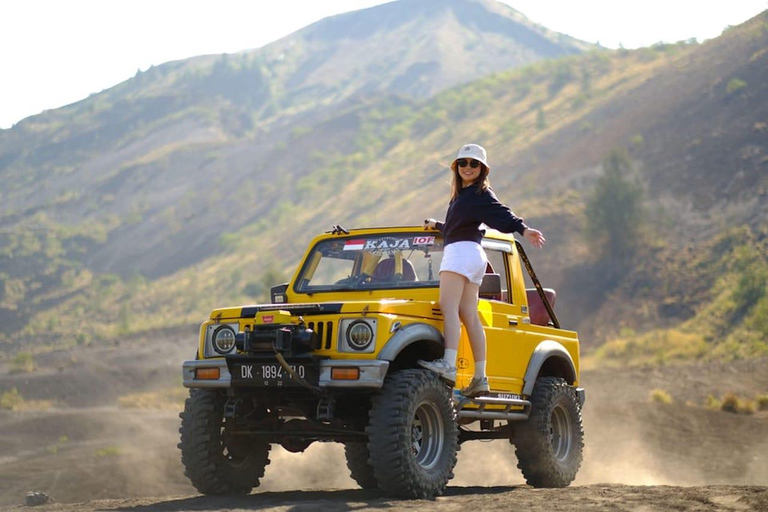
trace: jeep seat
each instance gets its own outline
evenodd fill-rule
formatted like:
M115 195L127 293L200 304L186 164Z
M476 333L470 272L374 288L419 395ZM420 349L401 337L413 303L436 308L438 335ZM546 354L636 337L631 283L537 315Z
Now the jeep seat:
M507 302L508 298L506 289L502 289L501 276L495 272L490 262L487 262L485 273L479 290L479 298Z
M375 281L394 281L395 265L395 258L388 258L379 262L374 270L371 278ZM415 270L412 263L404 257L402 261L403 267L403 272L402 281L417 281Z
M541 298L536 289L532 288L533 289L526 289L526 293L528 302L530 320L532 324L544 326L550 325L551 319ZM554 289L548 288L544 288L544 293L553 310L555 308L556 294Z
M501 278L499 274L493 273L485 273L479 290L479 298L493 300L502 300Z

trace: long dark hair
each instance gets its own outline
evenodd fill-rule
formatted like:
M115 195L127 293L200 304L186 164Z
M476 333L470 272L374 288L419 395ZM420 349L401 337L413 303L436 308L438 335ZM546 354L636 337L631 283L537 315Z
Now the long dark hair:
M490 188L489 175L489 168L484 164L480 162L481 170L479 175L472 184L477 185L477 193L478 195L482 194ZM449 202L450 204L457 198L460 191L462 189L463 181L458 171L458 166L456 160L450 165L453 172L453 178L451 190L451 198Z

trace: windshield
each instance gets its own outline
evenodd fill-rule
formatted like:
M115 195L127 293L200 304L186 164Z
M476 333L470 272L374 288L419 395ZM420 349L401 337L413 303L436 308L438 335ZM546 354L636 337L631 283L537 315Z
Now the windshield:
M296 283L295 290L300 293L310 293L326 291L384 289L394 288L435 287L439 285L438 273L443 251L442 237L437 234L427 234L401 233L403 234L371 235L331 239L320 242L315 246L307 259Z

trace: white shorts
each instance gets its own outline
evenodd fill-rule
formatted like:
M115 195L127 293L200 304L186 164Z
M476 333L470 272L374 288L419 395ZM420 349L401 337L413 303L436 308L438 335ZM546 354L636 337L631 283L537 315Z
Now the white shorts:
M439 272L448 271L459 274L467 278L471 282L480 286L487 267L487 257L481 245L477 243L469 241L460 241L449 244L445 246L442 260Z

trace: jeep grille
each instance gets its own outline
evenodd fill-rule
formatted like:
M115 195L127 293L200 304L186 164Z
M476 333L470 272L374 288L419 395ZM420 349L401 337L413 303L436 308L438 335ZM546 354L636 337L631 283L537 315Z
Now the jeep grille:
M317 333L317 344L316 349L322 349L324 348L328 350L332 348L333 334L333 322L329 321L325 322L308 322L307 327Z

